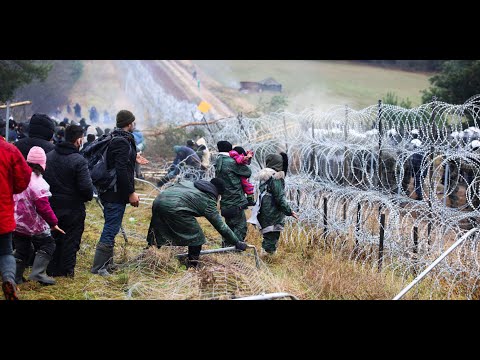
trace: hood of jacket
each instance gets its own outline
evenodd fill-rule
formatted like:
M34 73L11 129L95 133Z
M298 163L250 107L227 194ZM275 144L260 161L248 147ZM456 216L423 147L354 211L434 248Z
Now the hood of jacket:
M199 180L194 182L194 186L201 191L204 192L208 193L214 197L216 201L218 198L218 191L216 187L210 182L203 180Z
M267 181L272 177L275 179L284 179L285 175L284 171L277 171L273 169L269 168L264 168L258 172L254 178L259 181L263 182Z

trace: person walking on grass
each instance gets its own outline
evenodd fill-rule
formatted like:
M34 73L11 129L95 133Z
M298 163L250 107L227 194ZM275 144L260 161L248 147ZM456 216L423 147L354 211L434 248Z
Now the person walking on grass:
M116 174L116 182L113 187L99 195L102 202L105 222L101 236L97 244L92 267L90 273L102 275L109 275L108 270L113 270L113 262L115 238L120 229L127 204L137 207L139 206L139 197L135 191L134 175L137 156L136 144L132 134L135 128L135 116L129 110L120 110L116 117L116 129L112 132L113 138L109 146L106 157L108 169L115 168Z
M266 156L266 167L257 174L256 179L260 181L259 190L260 195L257 200L259 208L257 219L249 219L249 222L259 225L259 229L263 236L262 247L262 253L267 256L275 254L278 247L278 242L285 223L285 216L291 216L298 220L298 215L291 209L286 199L285 192L285 175L288 169L288 159L285 153L279 154L270 154Z
M15 258L13 254L12 239L12 234L16 226L14 212L14 201L13 196L22 192L28 187L30 181L32 169L28 165L18 148L8 143L4 138L0 136L0 190L0 217L3 221L0 221L0 273L3 279L2 288L4 295L7 300L18 300L17 291L15 280L16 267Z
M26 190L19 194L14 195L15 207L15 215L16 227L13 235L13 239L16 249L15 253L16 263L16 275L15 280L17 284L24 283L23 275L27 262L31 255L31 245L33 244L35 251L35 256L29 280L37 281L45 285L55 285L55 280L46 274L47 267L52 258L55 247L55 241L51 235L51 230L65 234L64 230L58 227L58 220L53 211L50 205L49 200L50 193L48 184L43 177L46 167L46 155L43 149L37 146L33 146L29 152L27 158L27 162L32 170L30 182Z
M47 167L44 177L49 184L52 195L50 203L58 219L60 227L65 230L66 235L58 232L53 234L56 245L52 260L47 269L47 275L55 277L60 276L73 277L77 259L77 252L79 251L86 217L85 202L92 201L94 189L88 168L87 161L78 151L83 142L83 128L78 125L68 125L65 131L65 141L55 145L55 149L47 155Z

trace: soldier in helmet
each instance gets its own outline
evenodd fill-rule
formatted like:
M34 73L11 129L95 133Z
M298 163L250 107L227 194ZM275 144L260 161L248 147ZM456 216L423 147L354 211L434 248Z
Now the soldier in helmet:
M444 170L444 174L441 180L444 186L444 192L450 200L450 206L454 208L458 208L458 193L460 182L460 174L459 169L460 165L460 161L456 158L452 158L451 154L447 154L447 160L445 164ZM454 131L449 135L448 139L451 151L455 152L458 148L461 142L461 138L462 134L456 131ZM445 178L448 181L445 184Z
M381 187L386 190L394 194L398 194L398 183L396 174L397 160L397 146L399 142L398 135L397 131L394 129L390 129L386 132L387 136L384 145L382 149L380 161L380 173Z
M469 206L473 210L479 209L480 203L479 192L480 188L478 179L476 179L480 170L480 140L473 140L466 148L471 151L467 160L462 164L462 168L464 172L466 184L467 184L466 195L466 200Z
M409 148L413 153L410 158L411 162L412 170L414 178L414 184L415 192L417 196L417 200L423 200L422 186L422 182L425 175L425 171L422 166L425 156L425 152L422 148L422 142L419 138L419 131L415 128L411 133L413 138L409 144Z

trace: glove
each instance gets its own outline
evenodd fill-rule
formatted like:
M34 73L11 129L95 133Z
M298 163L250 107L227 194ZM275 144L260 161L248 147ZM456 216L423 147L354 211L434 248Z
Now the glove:
M244 242L239 241L235 244L235 248L238 250L245 251L247 248L247 244Z
M256 202L255 201L254 196L253 194L249 194L248 196L247 194L247 201L248 201L247 205L250 206L255 206Z

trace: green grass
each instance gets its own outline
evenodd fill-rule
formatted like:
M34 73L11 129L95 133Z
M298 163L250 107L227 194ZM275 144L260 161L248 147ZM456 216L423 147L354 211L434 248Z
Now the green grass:
M298 111L311 106L318 107L325 110L332 106L346 104L355 109L361 109L367 106L376 104L387 92L394 92L400 99L409 98L414 106L421 104L421 95L420 91L429 87L429 75L370 66L343 61L283 60L193 60L196 65L221 84L232 89L239 89L239 81L259 81L271 76L283 85L283 94L288 97L289 103L287 110ZM260 97L265 99L279 93L247 94L239 93L239 97L243 97L256 106Z
M149 206L143 205L139 208L127 207L123 223L129 239L128 245L120 234L116 236L115 255L115 263L128 262L129 266L123 268L107 278L90 273L96 245L103 228L102 212L94 201L87 204L87 217L75 271L75 278L56 278L57 284L52 286L44 286L32 281L19 285L19 299L31 300L128 299L129 290L132 299L173 299L198 298L192 287L192 274L174 258L174 252L186 251L186 247L164 247L159 251L153 250L152 256L145 261L135 260L147 245L145 240L152 212ZM295 243L286 243L282 236L278 251L274 258L262 258L265 268L260 275L274 283L282 291L291 293L301 299L391 299L408 283L397 275L387 270L380 273L354 263L345 256L334 255L319 242L313 246L307 244L305 239L297 239ZM204 218L198 218L207 239L207 248L216 248L222 237ZM428 278L407 294L406 299L429 299L431 284ZM261 235L249 224L247 242L256 246L257 250L261 250ZM219 254L217 260L231 262L235 260L244 261L252 258L241 258L244 254L233 254L228 258ZM202 272L207 274L220 270L214 262ZM446 292L436 292L432 298L445 299ZM146 188L138 192L147 193ZM27 269L25 277L30 273Z

